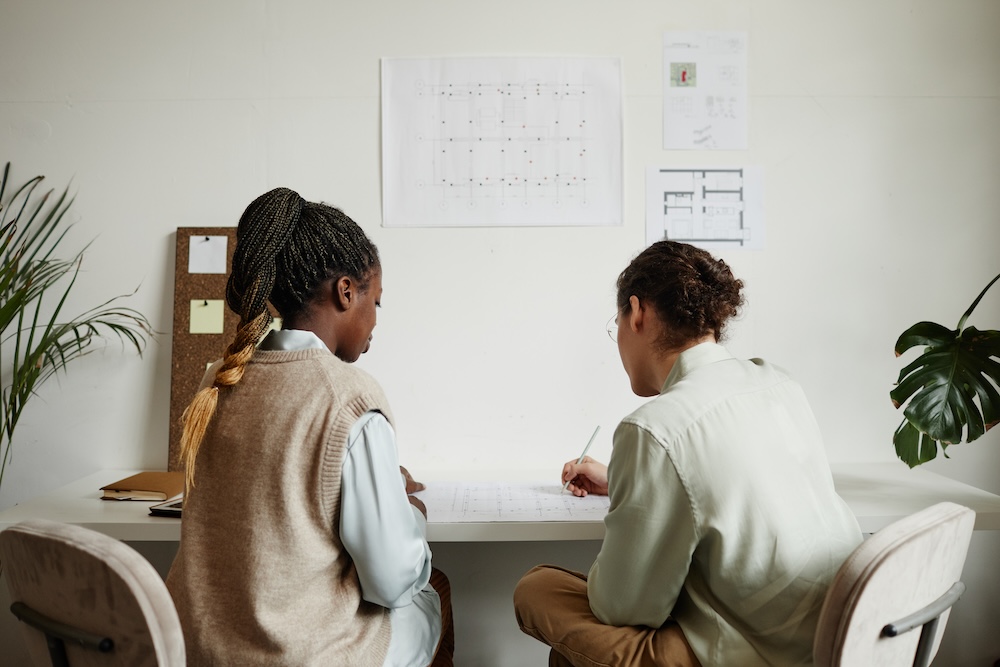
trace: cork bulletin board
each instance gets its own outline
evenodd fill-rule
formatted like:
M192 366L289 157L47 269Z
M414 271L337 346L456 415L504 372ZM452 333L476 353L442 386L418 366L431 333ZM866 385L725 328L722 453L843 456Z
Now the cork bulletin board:
M191 227L179 227L176 233L176 254L173 323L168 470L180 470L179 447L182 429L181 420L182 414L197 390L208 365L222 357L225 348L234 337L240 319L225 306L225 291L236 241L236 227L199 228Z

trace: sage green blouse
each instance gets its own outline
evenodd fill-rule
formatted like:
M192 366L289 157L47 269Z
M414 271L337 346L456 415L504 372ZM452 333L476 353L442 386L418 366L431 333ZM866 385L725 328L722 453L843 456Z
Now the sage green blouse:
M811 665L811 648L818 616L830 580L862 538L854 515L835 491L819 428L800 386L779 369L761 360L738 360L717 344L701 344L682 353L659 395L624 419L616 430L609 468L610 507L603 546L589 574L588 592L593 613L606 624L659 626L672 614L703 665Z

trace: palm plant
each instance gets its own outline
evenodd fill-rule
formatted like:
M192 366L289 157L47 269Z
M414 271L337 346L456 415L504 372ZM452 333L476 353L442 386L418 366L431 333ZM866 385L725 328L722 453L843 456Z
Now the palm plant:
M1000 362L1000 330L981 330L964 325L989 288L1000 279L998 274L985 287L962 316L955 331L933 322L919 322L901 334L894 347L897 357L917 345L927 346L922 354L901 370L896 386L889 394L897 409L909 400L904 417L893 438L897 456L912 467L936 458L938 445L947 458L947 445L974 441L1000 421Z
M61 319L63 308L79 274L86 246L69 259L59 259L55 254L70 225L61 224L73 201L68 195L68 188L56 199L52 191L35 193L44 176L35 176L6 197L10 165L8 161L0 181L0 340L0 395L3 405L0 427L0 485L11 457L14 431L25 405L41 384L66 367L73 360L91 351L91 344L103 334L113 334L134 347L141 354L147 338L152 332L149 322L142 314L132 309L113 305L124 295L113 298L69 320Z

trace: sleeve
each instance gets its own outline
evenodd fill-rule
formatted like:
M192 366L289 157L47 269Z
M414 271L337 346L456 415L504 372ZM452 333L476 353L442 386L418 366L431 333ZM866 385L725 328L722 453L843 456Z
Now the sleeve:
M345 548L353 559L359 576L363 599L389 608L408 606L416 594L428 583L431 572L431 552L425 538L426 524L423 515L408 502L399 468L394 433L386 418L380 412L368 412L352 427L342 472L340 536Z
M688 574L691 561L698 539L689 498L666 451L647 431L634 424L622 422L616 431L613 450L608 469L610 506L605 522L606 532L602 547L589 573L588 595L592 612L604 623L615 626L638 625L659 628L672 611Z

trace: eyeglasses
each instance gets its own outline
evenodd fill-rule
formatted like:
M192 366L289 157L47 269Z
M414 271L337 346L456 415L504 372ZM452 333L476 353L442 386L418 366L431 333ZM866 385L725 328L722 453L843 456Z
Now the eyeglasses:
M617 313L609 319L606 327L609 338L613 341L617 342L618 328L617 320L619 315Z

